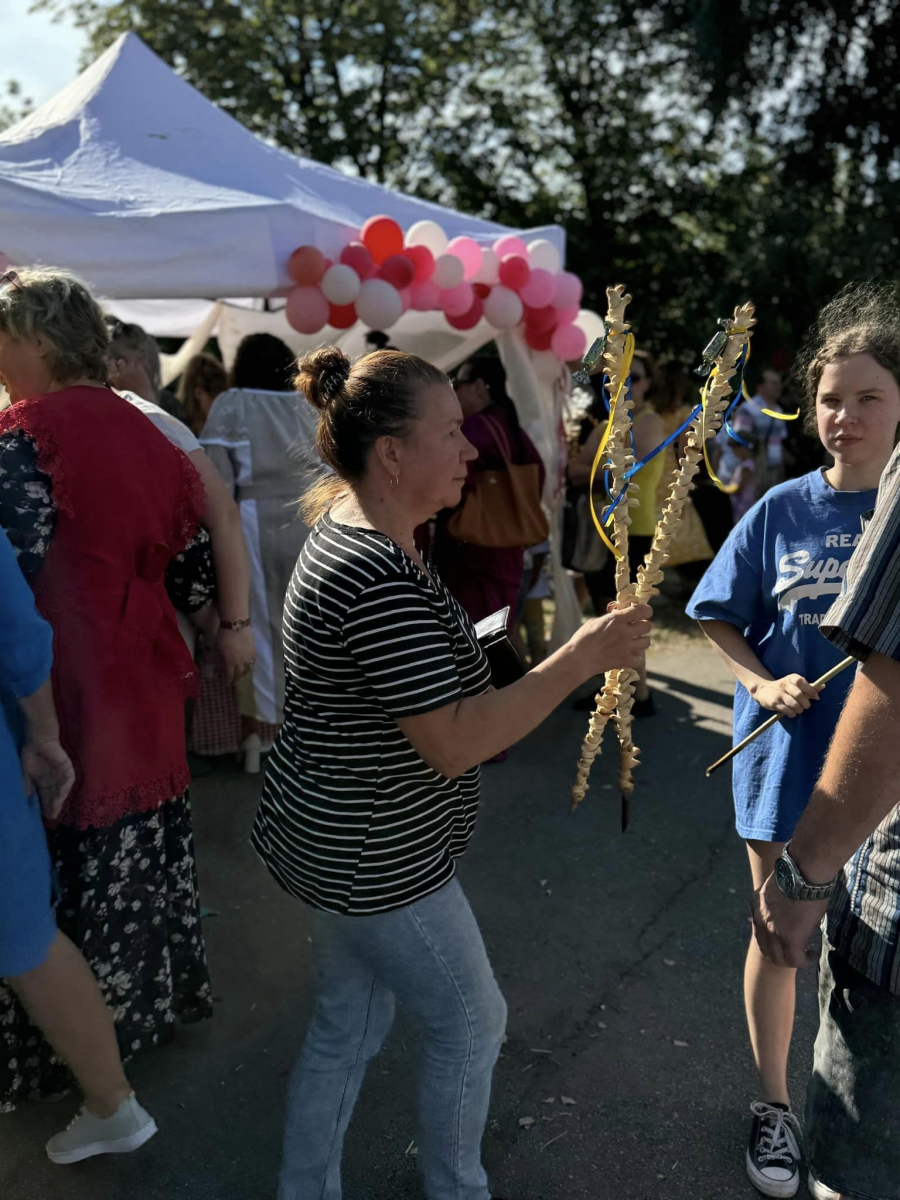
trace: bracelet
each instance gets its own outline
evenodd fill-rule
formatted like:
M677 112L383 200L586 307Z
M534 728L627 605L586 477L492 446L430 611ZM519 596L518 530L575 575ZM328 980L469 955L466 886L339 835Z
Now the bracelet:
M251 623L251 618L239 619L232 621L219 621L219 629L233 632L237 632L250 627Z

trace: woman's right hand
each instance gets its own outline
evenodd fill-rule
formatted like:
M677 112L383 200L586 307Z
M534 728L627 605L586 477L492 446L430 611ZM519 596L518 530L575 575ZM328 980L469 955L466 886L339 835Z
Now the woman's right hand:
M761 707L787 717L794 717L809 709L811 702L819 698L819 692L803 677L798 674L790 674L781 678L772 680L762 680L749 690L751 695Z
M638 605L612 611L606 615L586 622L571 639L570 645L583 657L588 679L614 668L637 668L641 666L645 652L650 644L652 610L649 605Z

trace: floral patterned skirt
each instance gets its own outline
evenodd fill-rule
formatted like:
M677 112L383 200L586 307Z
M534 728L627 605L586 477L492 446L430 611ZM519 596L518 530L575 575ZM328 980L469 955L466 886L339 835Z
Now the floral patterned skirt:
M149 812L130 816L105 829L58 828L48 834L60 898L56 914L59 927L82 950L114 1015L123 1060L148 1046L171 1040L176 1022L196 1022L212 1016L211 992L201 929L190 808L187 794ZM10 1111L27 1098L55 1095L73 1086L72 1076L25 1014L11 990L0 982L0 1112Z

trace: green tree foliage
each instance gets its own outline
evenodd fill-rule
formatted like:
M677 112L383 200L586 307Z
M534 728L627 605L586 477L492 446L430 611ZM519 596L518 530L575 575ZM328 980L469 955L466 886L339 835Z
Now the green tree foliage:
M604 285L623 279L635 295L634 318L643 341L661 351L688 351L704 342L716 317L749 295L757 302L762 320L755 347L758 362L777 349L793 351L820 304L848 279L895 272L900 179L897 77L900 9L881 0L835 4L819 0L749 0L727 5L714 0L500 0L477 5L469 0L243 0L45 0L48 7L69 11L89 34L91 55L132 28L204 93L257 133L298 153L481 215L521 226L557 221L569 231L569 261L585 280L590 301L602 307Z

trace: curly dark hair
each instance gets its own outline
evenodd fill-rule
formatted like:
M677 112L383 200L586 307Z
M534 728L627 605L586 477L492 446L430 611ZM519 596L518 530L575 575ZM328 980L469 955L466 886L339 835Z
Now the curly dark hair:
M900 387L900 300L895 282L865 282L848 284L821 311L794 366L795 379L804 399L804 425L808 432L816 434L816 395L823 371L828 364L856 354L868 354L882 367L891 373Z

